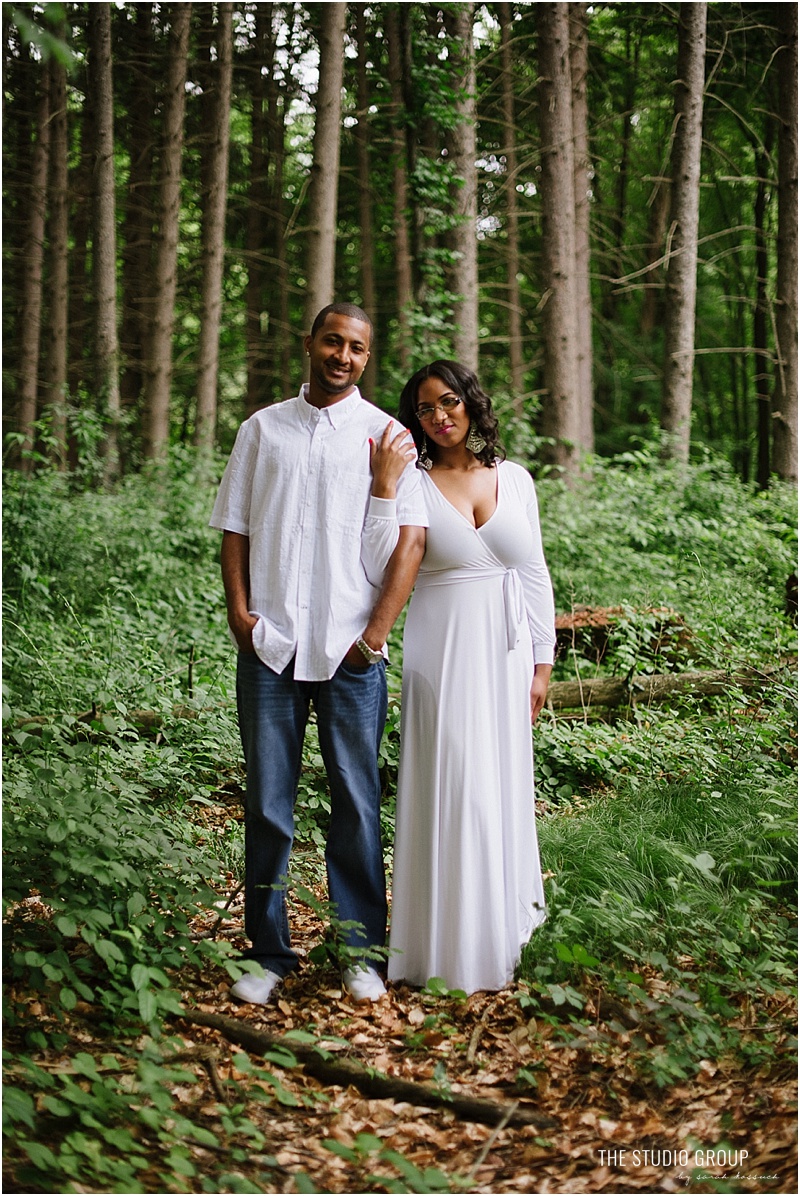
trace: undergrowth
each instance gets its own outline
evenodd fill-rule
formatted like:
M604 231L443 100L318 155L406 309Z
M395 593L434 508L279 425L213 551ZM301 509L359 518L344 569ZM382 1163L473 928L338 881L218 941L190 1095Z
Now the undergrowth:
M130 478L109 494L83 491L69 475L7 476L4 519L5 939L7 1045L4 1122L17 1177L31 1191L245 1190L236 1162L266 1149L233 1086L216 1110L218 1169L197 1175L186 1142L207 1143L208 1127L181 1118L169 1088L191 1083L165 1021L180 1005L182 975L214 965L239 974L223 943L194 934L193 919L220 910L225 886L242 875L241 825L234 817L206 825L200 812L244 785L233 697L234 654L227 632L218 563L219 536L206 526L216 487L181 453L166 471ZM613 723L540 717L535 734L542 857L548 871L549 916L521 960L519 999L538 1019L551 1019L568 1038L585 1039L598 992L617 1002L632 1025L630 1059L645 1080L668 1084L691 1075L702 1059L727 1053L750 1067L774 1064L768 1016L744 1034L736 1019L744 994L774 996L793 984L795 692L790 670L765 691L637 710ZM647 607L675 607L692 631L676 664L770 664L793 650L794 630L783 611L785 578L794 567L793 500L780 487L762 496L742 488L723 464L708 459L682 473L643 454L596 466L592 483L572 493L551 480L539 483L544 538L560 610L575 604L623 605L627 612L601 669L622 674L661 667L649 650ZM306 743L296 820L298 843L311 860L319 860L331 804L312 721ZM399 736L400 623L391 639L390 712L381 757L384 845L390 859ZM447 1190L447 1178L418 1174L364 1142L358 1146L365 1173L375 1161L396 1167L395 1191ZM103 1059L75 1049L69 1030L73 1016L89 1016L115 1043ZM261 1088L272 1102L289 1099L271 1069ZM565 677L598 664L573 658L560 666ZM57 1074L43 1064L56 1052L69 1059Z

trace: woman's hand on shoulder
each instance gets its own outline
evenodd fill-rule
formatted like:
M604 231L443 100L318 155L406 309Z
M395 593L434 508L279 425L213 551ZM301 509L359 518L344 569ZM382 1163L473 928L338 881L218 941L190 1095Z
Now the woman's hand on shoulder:
M401 425L396 425L395 421L389 421L378 444L370 440L370 462L373 475L372 496L391 499L396 497L397 482L407 465L417 457L417 451L409 431ZM392 436L392 431L395 426L400 426L400 431Z
M551 664L537 664L535 668L530 693L530 701L531 723L535 722L545 703L552 668Z

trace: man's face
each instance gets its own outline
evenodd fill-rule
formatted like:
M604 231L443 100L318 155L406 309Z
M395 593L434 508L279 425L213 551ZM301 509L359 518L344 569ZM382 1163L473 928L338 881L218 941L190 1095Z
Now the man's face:
M326 394L343 396L354 388L361 376L369 358L369 325L360 320L330 312L314 337L306 337L305 346L310 358L310 369L312 381Z

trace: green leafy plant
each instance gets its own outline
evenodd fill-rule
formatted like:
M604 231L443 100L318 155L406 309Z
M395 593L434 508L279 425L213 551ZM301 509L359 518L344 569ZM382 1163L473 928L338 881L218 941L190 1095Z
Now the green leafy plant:
M413 1193L459 1192L471 1183L463 1176L450 1175L438 1168L430 1167L420 1168L400 1152L385 1145L380 1138L368 1133L358 1133L350 1146L335 1139L324 1139L322 1145L327 1149L352 1165L361 1190L368 1190L362 1184L376 1185L391 1192ZM396 1175L368 1173L368 1168L377 1164L390 1164Z
M289 888L293 897L309 908L318 916L325 926L324 939L309 950L308 957L318 967L333 966L341 970L359 966L363 961L382 962L388 957L389 948L362 944L358 941L367 937L361 922L339 919L334 902L320 900L298 877L292 876L279 887Z

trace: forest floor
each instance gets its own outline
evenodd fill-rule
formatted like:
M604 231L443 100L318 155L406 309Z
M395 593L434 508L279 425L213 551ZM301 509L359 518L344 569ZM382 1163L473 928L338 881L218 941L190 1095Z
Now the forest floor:
M775 994L767 1028L776 1034L770 1067L747 1071L732 1059L707 1060L692 1079L661 1087L647 1081L636 1068L623 1010L599 991L578 1020L529 1014L524 984L468 997L395 985L376 1003L356 1003L343 989L335 966L313 964L307 955L325 936L319 914L290 896L293 941L302 961L267 1006L239 1005L229 997L230 978L221 966L175 978L188 1017L172 1020L174 1058L189 1078L168 1085L173 1117L184 1116L208 1131L208 1144L186 1138L194 1178L174 1176L168 1191L209 1192L207 1175L219 1174L221 1146L210 1145L231 1111L226 1140L245 1147L228 1156L226 1191L285 1193L434 1192L529 1193L684 1192L796 1192L796 1078L788 1046L796 1005L786 994ZM346 1060L392 1078L541 1115L538 1125L486 1124L460 1117L448 1108L366 1096L354 1086L325 1084L272 1049L264 1058L233 1043L223 1031L227 1019L240 1028L307 1042L313 1037L333 1061ZM70 1046L40 1062L51 1073L75 1070L76 1053L93 1055L99 1068L115 1048L107 1032L99 1032L90 1008L81 1003L65 1018ZM212 913L194 929L200 937L225 935L236 948L244 947L241 894L231 873L219 906L230 901L229 919L219 922ZM144 1192L163 1192L164 1154L154 1136L139 1177ZM232 805L198 808L200 824L237 816ZM19 1191L14 1158L8 1158L5 1191ZM745 1001L737 1019L744 1036L754 1024ZM195 1016L223 1017L219 1029L193 1022ZM653 993L665 981L655 972L645 978ZM252 1126L250 1137L236 1135L241 1126ZM144 1051L153 1046L145 1037L138 1046Z
M693 1080L662 1088L644 1085L626 1059L626 1034L595 1018L594 1033L584 1040L525 1014L514 988L460 1000L394 985L378 1003L355 1003L342 989L335 971L302 962L268 1006L237 1005L228 995L230 979L221 971L183 989L186 1011L222 1016L274 1037L309 1030L334 1059L345 1057L387 1075L441 1088L443 1075L452 1091L541 1113L551 1126L490 1126L459 1118L450 1110L363 1096L355 1087L327 1087L297 1067L279 1067L275 1053L267 1057L268 1072L255 1055L247 1056L216 1030L176 1018L173 1028L182 1041L181 1065L195 1072L195 1081L171 1086L172 1108L215 1133L220 1121L220 1098L260 1131L261 1144L227 1169L242 1182L234 1191L347 1193L392 1191L502 1193L797 1192L795 1076L778 1059L773 1071L746 1072L718 1061L701 1068ZM69 1070L71 1052L88 1052L100 1060L114 1047L81 1015L80 1005L69 1018L70 1049L44 1063L49 1070ZM315 915L298 906L292 913L293 937L301 953L320 939L322 928ZM163 1156L154 1140L151 1166L138 1174L144 1191L162 1192ZM190 1142L196 1177L219 1166L212 1148ZM175 1192L210 1190L176 1176ZM519 1091L519 1071L535 1077L536 1088ZM12 1160L4 1191L22 1191L14 1182Z
M747 1074L709 1063L691 1083L649 1090L626 1067L624 1041L598 1022L597 1033L607 1044L606 1060L525 1017L512 991L474 995L465 1002L434 1000L408 987L393 987L381 1002L355 1004L332 977L303 967L283 984L278 1000L266 1007L240 1006L227 997L227 980L190 994L199 1010L246 1020L252 1027L281 1035L292 1029L312 1029L326 1046L381 1072L435 1086L435 1070L443 1064L452 1090L504 1104L519 1098L516 1080L520 1068L536 1071L536 1094L521 1101L554 1120L550 1130L532 1126L495 1128L461 1120L451 1112L362 1096L353 1086L328 1090L296 1069L282 1072L282 1083L302 1104L298 1107L254 1105L247 1113L262 1128L282 1179L275 1180L275 1167L255 1165L248 1177L268 1191L297 1192L293 1175L304 1171L318 1193L383 1191L378 1176L397 1177L397 1167L373 1149L358 1151L357 1135L371 1135L424 1173L429 1167L450 1178L453 1191L498 1193L703 1192L797 1192L795 1087L790 1075ZM236 1051L211 1029L192 1027L182 1033L187 1048L214 1045L219 1076L249 1082L235 1067ZM707 1166L709 1146L725 1142L727 1152ZM324 1146L325 1141L356 1149L348 1159ZM399 1190L442 1190L429 1174L430 1187ZM295 923L298 943L307 938L302 925ZM424 1030L435 1006L437 1026Z
M354 1087L327 1087L298 1068L277 1069L285 1103L264 1104L262 1089L245 1111L266 1136L262 1159L241 1172L244 1178L268 1192L456 1191L498 1193L703 1192L797 1192L796 1075L777 1041L771 1070L746 1071L732 1061L708 1061L692 1079L661 1088L643 1081L628 1059L631 1035L599 992L581 1033L574 1022L532 1016L520 1000L525 986L463 998L394 985L378 1003L356 1003L342 988L336 968L313 965L306 956L325 934L317 913L290 899L293 940L302 962L266 1007L236 1004L228 995L229 979L222 971L184 992L187 1010L229 1017L276 1037L295 1031L312 1032L334 1059L343 1057L386 1075L490 1101L536 1111L552 1122L549 1126L492 1126L461 1119L448 1109L366 1097ZM175 1021L187 1049L214 1048L219 1081L234 1080L239 1097L258 1082L239 1050L213 1029ZM790 1028L796 1017L795 1001L776 993L770 1026ZM235 916L224 934L243 947L240 917ZM749 1011L745 1004L739 1014L746 1035ZM241 913L241 896L236 896L230 912ZM647 981L654 987L665 982L655 973ZM210 1117L215 1095L206 1089ZM198 1171L203 1147L196 1147Z

